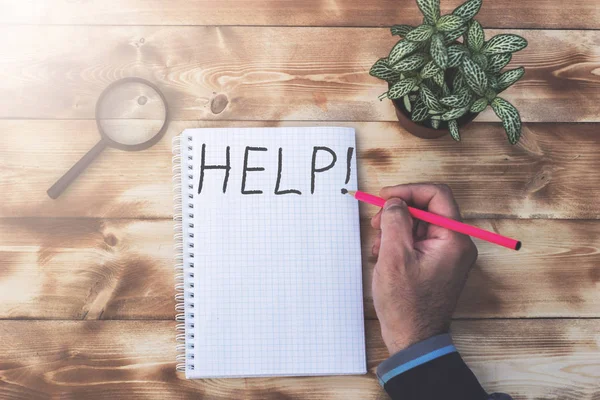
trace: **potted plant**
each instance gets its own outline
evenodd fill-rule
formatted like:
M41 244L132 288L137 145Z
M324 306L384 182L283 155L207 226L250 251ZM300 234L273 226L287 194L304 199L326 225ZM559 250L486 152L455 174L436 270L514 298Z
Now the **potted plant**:
M483 27L473 18L481 8L482 0L469 0L458 7L450 14L441 16L439 0L415 0L424 17L423 23L416 27L405 25L396 25L391 28L392 34L402 38L393 48L388 57L380 59L371 67L370 74L388 82L388 90L379 99L388 98L394 102L398 119L405 129L417 136L427 138L439 137L449 132L455 140L460 141L459 127L467 124L490 105L502 122L510 143L515 144L521 135L521 120L518 110L510 103L498 95L520 79L524 73L524 67L502 71L511 60L513 53L527 47L527 41L516 34L499 34L486 41Z

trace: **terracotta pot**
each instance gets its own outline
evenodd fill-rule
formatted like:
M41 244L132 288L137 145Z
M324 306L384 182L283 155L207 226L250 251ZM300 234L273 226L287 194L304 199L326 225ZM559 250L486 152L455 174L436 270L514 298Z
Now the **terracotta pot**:
M435 139L450 133L447 127L447 122L442 121L440 125L439 129L434 129L429 125L413 122L410 117L410 115L404 106L402 100L392 100L395 107L396 114L401 126L410 133L420 138L427 139ZM478 114L468 112L464 116L458 119L459 127L463 127L473 121Z

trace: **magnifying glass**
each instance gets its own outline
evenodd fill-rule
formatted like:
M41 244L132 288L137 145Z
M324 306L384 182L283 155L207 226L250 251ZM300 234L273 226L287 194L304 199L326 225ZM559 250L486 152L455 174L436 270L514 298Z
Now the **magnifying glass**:
M96 157L107 147L128 151L138 151L146 149L157 143L163 136L167 127L168 113L166 100L163 94L155 85L148 81L137 77L130 77L113 82L102 92L96 103L95 116L100 138L99 142L61 177L47 192L48 196L53 199L58 198L63 192Z

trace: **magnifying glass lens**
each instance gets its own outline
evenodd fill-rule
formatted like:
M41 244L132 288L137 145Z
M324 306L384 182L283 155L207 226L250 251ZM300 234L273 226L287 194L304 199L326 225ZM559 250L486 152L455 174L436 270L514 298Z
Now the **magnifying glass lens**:
M101 131L110 139L117 143L124 145L136 145L144 143L153 138L161 129L165 121L167 112L166 105L157 91L153 88L141 82L126 82L110 89L101 100L97 107L97 113L96 117Z

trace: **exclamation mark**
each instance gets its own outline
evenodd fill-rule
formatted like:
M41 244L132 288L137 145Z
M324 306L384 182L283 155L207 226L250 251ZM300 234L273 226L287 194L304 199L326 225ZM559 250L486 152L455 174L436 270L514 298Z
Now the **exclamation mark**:
M345 184L348 184L351 176L351 168L352 160L354 149L353 147L349 147L347 151L347 168L346 175Z

